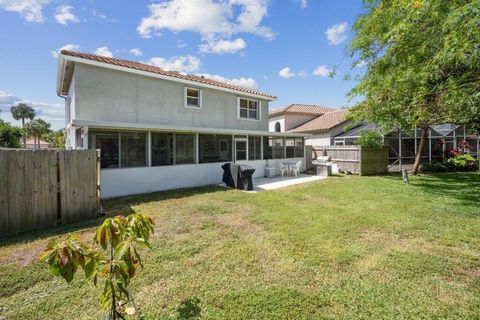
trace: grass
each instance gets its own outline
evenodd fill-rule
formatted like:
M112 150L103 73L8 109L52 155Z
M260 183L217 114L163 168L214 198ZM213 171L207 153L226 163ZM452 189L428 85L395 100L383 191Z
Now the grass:
M144 253L146 266L133 281L133 288L144 319L323 319L480 319L480 174L446 174L433 176L413 177L410 185L404 185L399 176L363 177L340 177L278 190L253 194L213 187L183 190L115 199L105 203L106 212L128 214L134 212L151 214L156 220L156 233L152 242L153 250ZM58 230L49 230L8 239L0 243L0 319L98 319L100 314L97 308L99 291L78 274L71 285L50 275L46 267L36 261L35 257L48 241L75 231L88 239L99 220Z

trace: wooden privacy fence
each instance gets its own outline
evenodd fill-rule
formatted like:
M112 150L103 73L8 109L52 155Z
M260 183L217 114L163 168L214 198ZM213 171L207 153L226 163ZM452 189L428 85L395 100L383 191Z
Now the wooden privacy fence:
M96 150L36 150L14 149L0 149L0 236L13 234L24 231L52 227L89 219L97 217L99 205L99 172L97 154Z
M367 149L360 146L330 146L326 147L312 147L313 159L315 159L319 156L330 156L331 162L336 163L340 171L363 175L368 175L384 173L388 173L388 148L385 147L380 150Z

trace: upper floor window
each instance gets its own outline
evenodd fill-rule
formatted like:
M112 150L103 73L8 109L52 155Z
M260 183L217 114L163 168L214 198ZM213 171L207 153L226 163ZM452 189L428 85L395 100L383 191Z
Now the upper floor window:
M184 99L185 107L192 108L201 108L202 106L202 94L200 89L190 88L186 87L184 93Z
M244 119L256 120L260 120L260 102L257 100L253 100L242 98L238 98L238 112L239 118Z
M275 125L275 132L281 132L281 124L278 122L276 122Z

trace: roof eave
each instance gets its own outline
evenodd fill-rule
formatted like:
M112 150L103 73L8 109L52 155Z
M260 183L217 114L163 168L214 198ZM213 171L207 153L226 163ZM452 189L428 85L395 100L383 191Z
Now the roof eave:
M311 134L284 132L279 132L261 131L237 129L215 128L198 127L178 126L166 125L162 124L142 123L119 122L113 121L98 121L74 119L71 124L74 127L81 127L85 126L91 128L101 129L128 130L154 131L177 132L191 133L214 134L228 134L265 136L288 137L302 137L307 138Z
M277 100L277 97L257 94L242 91L203 83L196 81L188 80L160 74L126 67L120 66L98 61L67 55L60 54L61 59L66 62L71 61L75 63L80 63L114 70L143 75L144 76L150 77L177 82L189 85L216 90L233 93L244 96L248 97L252 97L269 101L273 101ZM65 62L63 66L64 69Z
M57 61L57 75L56 92L58 96L64 96L62 95L63 89L63 84L64 72L65 64L64 55L60 53L59 53Z

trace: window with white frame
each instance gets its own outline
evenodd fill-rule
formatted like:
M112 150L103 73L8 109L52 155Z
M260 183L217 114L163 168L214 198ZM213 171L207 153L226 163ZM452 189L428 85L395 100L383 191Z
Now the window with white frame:
M184 94L184 101L185 107L192 108L201 108L202 106L202 93L200 89L191 88L185 87Z
M238 101L238 112L239 118L243 119L258 120L260 119L260 103L258 100L254 100L243 98L239 98Z

